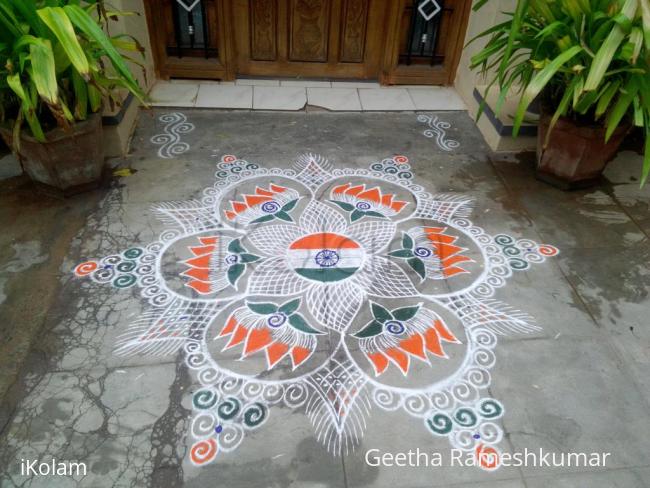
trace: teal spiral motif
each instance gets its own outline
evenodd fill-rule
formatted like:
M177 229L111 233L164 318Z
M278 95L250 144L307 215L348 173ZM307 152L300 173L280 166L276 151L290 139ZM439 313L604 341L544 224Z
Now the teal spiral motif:
M256 427L263 423L267 416L268 412L267 408L263 404L256 402L245 409L243 416L245 426L252 428Z
M124 257L131 260L139 258L143 253L144 251L140 248L130 248L123 253Z
M524 270L528 269L529 265L530 264L526 261L522 259L517 258L513 258L509 260L509 263L510 267L516 270Z
M235 418L239 413L241 409L240 401L233 397L229 397L221 403L219 405L217 409L217 413L220 418L224 420L230 420Z
M113 285L118 288L128 288L132 286L136 283L137 279L135 275L128 273L127 274L123 274L119 276L113 281Z
M133 271L136 267L136 262L131 260L127 260L120 263L116 266L116 268L119 272L126 273Z
M479 408L479 412L482 417L488 419L492 419L500 417L503 413L503 407L500 402L493 399L488 399L480 403Z
M193 404L195 408L202 410L206 410L212 408L216 404L217 400L217 396L215 392L211 390L200 390L193 394Z
M498 244L502 246L508 246L514 244L514 239L510 236L504 234L500 234L494 237L494 241Z
M460 408L454 412L454 419L457 424L463 427L472 427L476 424L478 419L476 414L473 409L467 408Z
M381 171L384 169L383 164L379 163L375 163L371 165L371 170L376 171Z
M426 420L427 425L431 431L435 434L440 435L446 435L450 433L453 427L453 423L451 418L445 414L441 413L437 413L430 418Z

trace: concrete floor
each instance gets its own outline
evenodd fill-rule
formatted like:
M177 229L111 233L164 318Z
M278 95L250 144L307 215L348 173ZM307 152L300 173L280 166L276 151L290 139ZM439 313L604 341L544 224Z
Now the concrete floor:
M606 184L590 190L565 193L536 181L528 158L492 155L465 112L443 112L434 114L450 124L442 141L424 136L425 125L412 113L289 113L235 112L183 109L186 125L159 120L169 110L142 113L129 158L111 163L136 173L116 179L107 189L61 201L35 195L22 178L7 180L0 184L0 331L0 395L0 487L174 487L178 486L271 487L425 487L650 487L650 335L647 316L650 309L650 187L638 189L639 155L627 150L608 166ZM432 435L422 420L402 408L392 411L373 405L365 419L365 433L352 451L335 456L322 445L303 410L271 404L266 422L249 432L236 450L218 453L213 462L200 466L192 464L193 395L200 386L181 350L165 356L147 354L115 355L116 343L132 322L152 308L137 286L122 290L73 276L77 264L154 242L170 227L151 210L153 204L201 199L215 181L216 166L222 156L230 153L264 168L287 168L303 153L320 154L338 168L361 169L386 158L404 154L411 161L414 183L431 193L451 193L476 200L469 220L492 237L501 234L559 247L559 255L511 274L493 298L533 316L541 330L499 336L494 367L482 394L503 403L506 412L496 423L503 432L501 451L611 452L607 467L504 467L490 472L474 467L373 467L364 462L368 448L387 452L449 452L450 438ZM21 476L20 459L49 460L87 462L86 477ZM422 371L438 377L450 376L435 362ZM331 342L313 354L337 359ZM412 377L396 376L407 389Z

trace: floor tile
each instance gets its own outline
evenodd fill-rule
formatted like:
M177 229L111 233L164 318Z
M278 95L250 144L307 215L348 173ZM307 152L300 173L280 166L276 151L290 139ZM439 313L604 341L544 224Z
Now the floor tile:
M361 110L361 106L357 89L347 88L307 88L307 92L308 104L325 108L334 111L357 111Z
M180 83L158 82L153 88L150 94L153 106L193 107L199 88L199 83Z
M447 87L430 87L426 88L409 88L408 91L414 103L417 110L466 110L466 107L462 100L453 88Z
M366 88L370 89L375 88L379 88L382 86L378 82L370 81L366 82L360 81L332 81L332 88Z
M196 102L196 108L223 108L246 109L252 108L252 87L248 86L222 85L201 85Z
M253 106L254 109L269 110L300 110L306 105L306 92L305 88L293 87L254 87Z
M236 85L247 86L280 86L280 81L275 79L237 79L235 83Z
M363 110L368 111L392 111L415 110L415 106L412 101L407 90L403 89L360 89L359 94Z
M283 80L280 82L281 86L295 87L316 88L327 88L332 86L331 82L327 81L307 80Z

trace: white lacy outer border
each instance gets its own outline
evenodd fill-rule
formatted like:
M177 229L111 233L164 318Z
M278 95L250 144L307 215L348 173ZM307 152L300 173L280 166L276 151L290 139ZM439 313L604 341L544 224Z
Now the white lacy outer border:
M484 395L491 382L490 370L495 364L494 350L498 334L538 331L529 316L492 299L496 289L504 286L514 270L522 269L558 252L551 246L541 246L529 240L516 241L507 235L491 236L469 221L473 200L462 196L444 194L432 195L414 182L407 158L399 156L371 164L369 169L335 169L319 156L307 154L301 157L291 169L267 169L229 155L219 161L214 186L205 190L202 200L159 205L155 209L169 228L136 259L137 284L153 309L143 314L118 341L117 354L170 354L184 348L187 366L193 370L202 388L195 395L191 435L194 439L190 460L199 465L213 460L216 450L227 452L238 447L249 429L258 427L268 418L268 407L278 404L303 409L314 425L317 437L334 455L354 450L362 436L372 405L387 411L402 410L421 421L434 434L448 437L452 447L475 452L488 448L497 453L504 432L496 421L503 415L503 405ZM164 280L161 265L164 252L178 240L206 231L228 231L243 235L244 231L219 218L222 201L235 186L264 176L287 178L300 184L314 200L319 189L335 179L358 177L364 180L396 184L410 192L416 200L416 208L394 224L414 219L431 219L469 237L481 252L484 265L481 275L464 289L452 293L418 296L445 309L459 319L466 331L467 349L464 359L454 374L425 388L410 389L385 385L368 375L354 361L341 334L336 350L325 365L296 378L270 381L238 374L221 367L208 352L206 338L209 325L226 304L246 298L246 290L225 298L190 298L171 289ZM122 257L116 255L104 258L90 277L97 282L116 280L114 269ZM162 321L178 332L161 340L150 339L153 324ZM223 422L236 408L242 411L246 421ZM333 411L332 391L346 405L343 413ZM332 377L338 382L333 390Z

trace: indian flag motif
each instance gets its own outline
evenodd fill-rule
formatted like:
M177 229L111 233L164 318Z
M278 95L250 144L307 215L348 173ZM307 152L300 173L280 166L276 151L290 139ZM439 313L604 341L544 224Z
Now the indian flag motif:
M364 252L357 242L347 237L338 234L325 232L321 233L311 234L294 241L289 247L288 254L288 265L298 274L309 279L324 282L333 282L342 280L351 276L361 267L364 257Z

